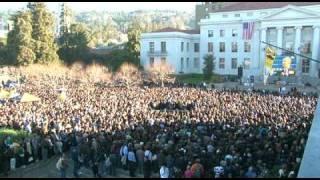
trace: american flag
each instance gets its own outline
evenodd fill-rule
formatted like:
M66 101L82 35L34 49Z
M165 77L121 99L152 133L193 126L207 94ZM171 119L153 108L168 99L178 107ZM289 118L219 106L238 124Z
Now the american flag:
M246 40L251 40L253 34L254 28L254 22L245 22L243 25L243 39Z

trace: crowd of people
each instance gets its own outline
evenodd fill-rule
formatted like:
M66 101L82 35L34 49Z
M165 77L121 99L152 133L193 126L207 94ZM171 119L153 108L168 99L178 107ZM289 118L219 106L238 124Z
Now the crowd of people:
M73 168L73 177L79 177L81 167L91 168L95 177L103 177L107 175L115 176L119 175L118 169L122 168L129 171L130 177L135 177L138 173L143 174L146 179L156 174L162 178L245 177L249 178L262 177L296 177L303 153L316 105L316 97L303 95L296 92L292 95L282 95L263 92L246 92L235 90L220 91L215 89L205 89L189 87L95 87L69 79L64 79L64 84L66 91L66 100L59 100L56 89L52 85L52 81L44 77L36 79L29 78L17 88L17 92L29 92L41 98L41 102L23 103L6 100L0 109L0 127L27 130L32 135L17 143L23 147L21 151L17 152L10 148L13 143L9 136L1 143L2 164L7 173L10 168L10 159L17 158L17 167L49 158L55 155L61 156L55 167L60 170L61 177L66 177L67 168ZM168 103L158 110L153 109L156 105ZM173 108L168 102L187 108ZM67 160L70 156L73 163Z

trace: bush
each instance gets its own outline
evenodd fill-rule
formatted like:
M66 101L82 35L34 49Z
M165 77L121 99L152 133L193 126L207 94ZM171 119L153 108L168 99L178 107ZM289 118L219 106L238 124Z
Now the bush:
M21 142L23 138L25 138L30 136L32 135L27 133L29 132L21 130L17 130L11 129L3 128L1 129L0 130L0 142L3 142L8 135L12 137L13 142Z

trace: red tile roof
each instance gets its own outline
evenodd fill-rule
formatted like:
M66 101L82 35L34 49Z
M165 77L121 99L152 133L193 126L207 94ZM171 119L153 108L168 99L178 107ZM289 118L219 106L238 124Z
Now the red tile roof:
M222 12L233 11L252 10L264 9L279 8L289 5L300 6L316 5L320 5L320 2L238 2L238 3L225 6L219 10L215 11L216 12Z
M165 28L158 30L154 31L151 33L164 32L180 32L188 34L200 34L200 30L184 30L172 28L168 27L169 28Z

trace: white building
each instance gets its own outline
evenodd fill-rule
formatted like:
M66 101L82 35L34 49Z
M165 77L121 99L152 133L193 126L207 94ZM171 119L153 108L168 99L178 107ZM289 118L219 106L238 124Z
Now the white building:
M210 14L209 18L200 20L200 31L197 35L195 31L184 31L167 28L156 32L142 34L141 39L141 64L147 67L151 63L160 59L168 61L171 65L175 67L175 73L202 73L203 63L203 57L208 54L212 53L215 58L215 73L223 75L237 75L239 66L244 66L244 77L253 75L261 81L264 73L265 53L266 45L260 42L263 41L287 49L314 59L319 59L320 43L320 2L239 2L239 3L224 7L218 11ZM318 77L320 70L318 63L296 56L297 63L296 76L303 77ZM246 22L254 22L254 31L251 40L243 40L243 24ZM199 52L194 52L194 45L199 42ZM286 55L287 52L276 49L278 55ZM166 46L165 50L161 51L161 46Z

